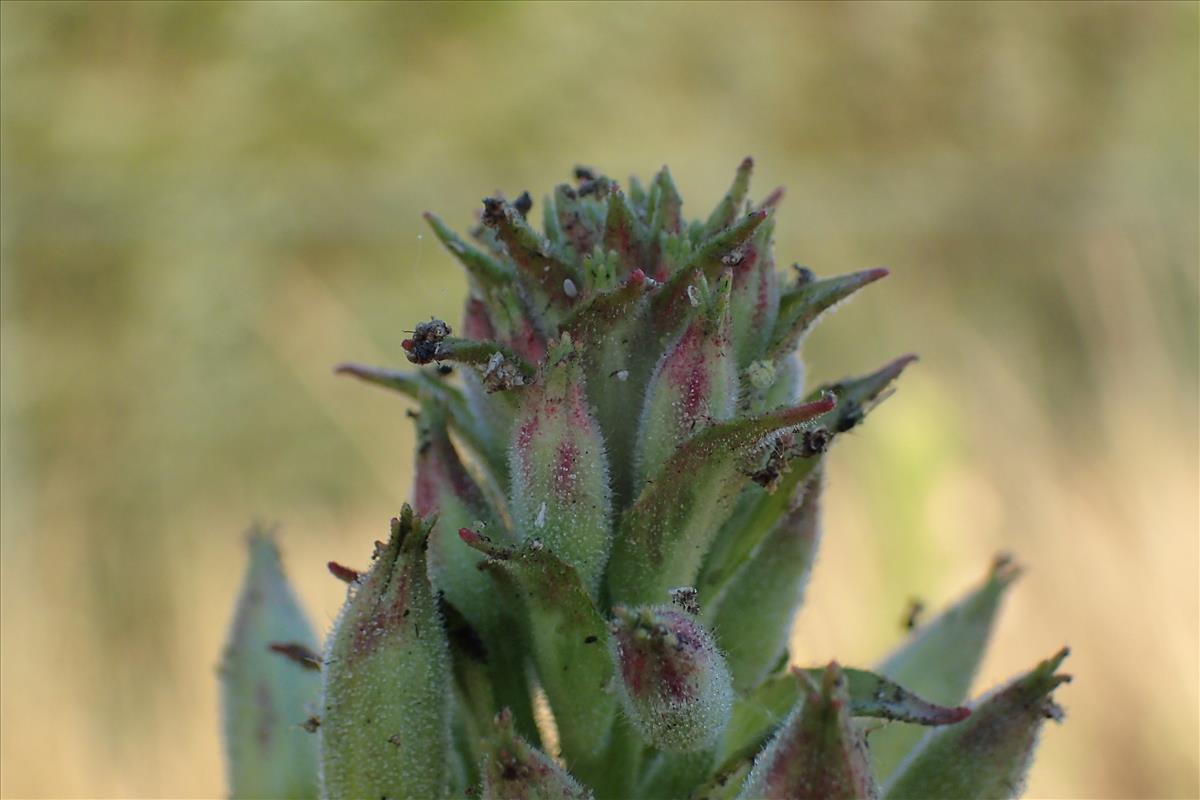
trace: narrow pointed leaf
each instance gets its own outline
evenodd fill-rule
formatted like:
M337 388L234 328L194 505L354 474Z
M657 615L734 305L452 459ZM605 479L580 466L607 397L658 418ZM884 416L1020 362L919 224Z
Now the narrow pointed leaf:
M718 641L727 658L735 687L740 693L752 688L763 680L785 652L796 613L800 606L821 538L820 501L822 482L819 471L807 483L800 505L784 515L731 580L706 616L718 636Z
M489 437L469 408L467 401L460 390L446 383L427 371L399 370L344 362L335 367L335 373L349 375L370 384L398 392L416 400L423 393L427 393L446 410L450 427L476 455L480 457L491 467L504 467L503 447L497 447L488 443Z
M325 658L323 705L320 732L322 795L332 798L379 797L423 799L441 796L447 787L450 750L450 663L447 640L427 573L425 546L430 528L406 504L399 519L393 519L388 543L379 545L370 571L350 590L347 602L329 637Z
M824 458L824 453L839 434L852 429L878 404L892 383L917 357L906 355L865 376L846 379L821 387L808 396L811 401L829 392L837 398L836 407L815 419L809 427L807 434L793 437L788 444L772 452L759 476L759 481L768 486L750 485L745 489L709 552L698 585L701 607L709 606L727 581L741 567L783 514L798 503L797 493Z
M535 307L540 310L548 305L560 310L571 307L575 301L568 287L577 280L574 270L551 251L550 244L532 228L510 203L496 198L487 198L484 202L483 223L495 231L500 241L504 244Z
M872 269L826 279L805 280L781 294L777 321L769 350L771 357L777 358L795 349L821 316L865 286L888 275L888 269Z
M1005 558L999 558L983 584L913 633L911 637L878 666L881 673L935 702L957 704L965 700L986 648L1001 601L1007 589L1021 571ZM925 733L915 726L894 724L875 732L871 738L872 759L880 779L886 779Z
M753 159L747 156L738 166L733 183L709 217L704 226L703 235L707 238L731 225L738 215L745 203L753 169Z
M961 724L929 732L910 756L897 770L885 793L887 800L925 800L929 798L955 798L959 800L977 800L1020 797L1034 756L1040 730L1046 719L1061 720L1063 713L1051 697L1055 688L1071 679L1055 673L1069 652L1065 648L1056 655L979 701L969 718Z
M441 243L463 265L475 286L481 289L497 286L509 285L516 275L510 266L487 252L465 242L436 215L431 212L425 212L424 217Z
M800 676L801 672L816 682L824 674L824 668L792 668L767 679L735 703L729 725L718 749L718 763L724 764L755 754L800 699L807 684ZM905 721L924 726L937 726L957 723L970 713L963 707L948 707L929 702L906 688L875 673L860 669L842 668L847 681L852 716Z
M271 649L272 643L286 643L296 648L316 649L316 638L283 572L277 548L269 534L255 528L248 537L250 559L220 669L223 728L229 791L232 798L280 797L285 798L316 798L318 785L316 739L301 727L313 712L320 695L320 674Z
M716 532L728 516L730 501L749 479L741 469L741 460L778 436L799 429L834 408L835 401L829 396L806 404L747 419L736 420L709 427L683 445L665 464L622 518L609 571L609 587L613 600L633 604L661 602L673 587L693 585L703 555Z

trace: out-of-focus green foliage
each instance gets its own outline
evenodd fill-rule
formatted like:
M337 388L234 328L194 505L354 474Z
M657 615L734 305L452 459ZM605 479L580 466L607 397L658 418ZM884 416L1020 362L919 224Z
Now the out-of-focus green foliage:
M619 176L671 164L684 196L709 207L725 188L729 161L748 153L791 191L779 212L777 253L831 274L886 264L892 285L846 309L858 338L817 336L806 346L814 384L887 351L920 351L904 403L888 408L831 465L828 547L796 635L808 663L867 655L897 641L904 600L919 590L937 607L966 587L993 548L1010 546L1032 569L1008 618L981 686L1018 672L1068 629L1085 684L1063 690L1074 734L1048 742L1030 796L1194 796L1197 792L1197 270L1197 10L1190 4L575 5L571 4L62 4L0 3L0 452L2 468L0 795L136 796L221 793L213 664L238 579L239 532L254 514L282 521L290 571L319 628L327 628L343 592L323 572L328 557L350 561L407 494L412 434L393 397L340 384L328 369L348 355L399 364L400 328L424 312L456 319L464 283L418 217L432 207L460 228L483 175L510 194L551 183L578 160ZM891 607L897 615L863 627L861 610ZM860 604L846 603L845 582L859 586Z

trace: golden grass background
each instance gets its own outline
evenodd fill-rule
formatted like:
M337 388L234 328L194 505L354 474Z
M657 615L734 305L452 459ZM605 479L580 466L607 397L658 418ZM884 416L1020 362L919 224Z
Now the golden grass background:
M825 552L795 634L800 658L869 664L898 640L905 603L915 594L938 606L981 578L994 551L1009 550L1029 569L1012 594L979 683L982 690L1070 642L1075 683L1061 691L1069 722L1048 729L1029 795L1046 799L1198 796L1197 191L1197 6L1193 4L500 4L386 5L50 4L0 4L2 144L2 609L0 793L7 797L214 797L223 794L214 671L243 563L241 533L252 518L281 522L288 568L319 627L331 621L342 596L324 561L360 564L409 491L412 432L402 399L334 378L329 366L342 359L401 364L400 331L429 314L457 319L464 280L418 219L427 207L463 228L486 192L545 191L581 162L620 177L670 164L692 215L707 214L745 153L757 156L756 195L784 183L777 255L827 274L886 264L894 275L826 322L806 345L814 380L864 371L910 349L923 355L894 398L835 453Z

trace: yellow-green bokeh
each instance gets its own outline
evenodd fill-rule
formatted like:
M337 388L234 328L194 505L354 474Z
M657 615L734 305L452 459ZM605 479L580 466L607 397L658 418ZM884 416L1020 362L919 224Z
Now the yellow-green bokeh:
M692 215L705 215L745 153L758 159L757 194L784 183L789 193L778 219L778 257L826 274L885 264L894 275L828 321L806 344L811 376L819 380L867 370L906 350L922 354L896 396L834 454L825 552L795 635L799 658L869 664L896 641L909 596L939 605L981 577L993 552L1005 548L1029 569L1014 591L979 684L983 689L1070 642L1076 682L1061 692L1069 722L1049 729L1030 786L1031 797L1196 797L1197 781L1197 261L1197 8L1196 4L303 4L7 3L0 5L2 144L2 609L0 793L6 796L213 797L223 793L214 671L243 563L242 532L252 518L280 522L288 567L318 627L328 627L342 596L324 561L362 564L409 490L412 435L403 400L331 375L339 359L401 364L400 332L428 314L456 318L465 282L420 223L427 207L463 228L487 192L545 191L582 161L620 177L670 164Z

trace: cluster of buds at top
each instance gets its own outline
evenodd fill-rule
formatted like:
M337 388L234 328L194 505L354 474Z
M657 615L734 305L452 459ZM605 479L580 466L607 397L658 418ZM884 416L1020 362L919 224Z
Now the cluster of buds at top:
M999 561L984 585L916 631L874 670L789 667L787 644L822 537L821 500L830 450L888 395L913 356L901 356L865 374L810 388L796 350L823 314L888 273L875 268L824 279L798 265L790 278L775 267L773 233L781 190L751 201L749 158L711 214L688 222L669 170L625 187L588 168L541 200L538 227L531 198L488 197L468 240L427 213L434 233L466 270L470 288L461 325L433 319L418 322L401 344L413 370L345 364L338 371L405 394L417 403L414 508L405 507L366 571L330 565L349 584L346 605L318 658L284 660L311 650L269 646L299 635L284 624L299 613L241 610L225 668L235 795L276 792L268 767L247 770L246 758L282 764L309 757L309 770L287 767L308 793L318 773L325 797L701 797L989 797L1016 793L1029 763L1037 728L1050 712L1058 657L971 709L964 705L1002 596L1017 570ZM270 719L318 731L319 753L248 744L253 691L245 681L312 682L313 665L321 668L321 696ZM264 579L254 568L245 595Z

